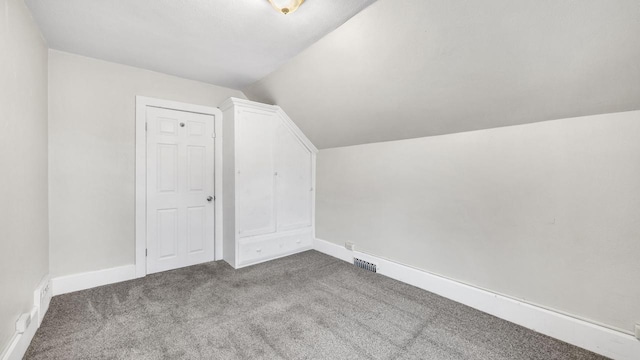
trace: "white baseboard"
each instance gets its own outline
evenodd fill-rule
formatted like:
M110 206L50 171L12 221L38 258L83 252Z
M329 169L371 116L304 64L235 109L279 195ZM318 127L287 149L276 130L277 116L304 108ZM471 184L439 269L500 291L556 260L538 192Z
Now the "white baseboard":
M30 312L30 323L24 333L20 334L16 332L13 336L8 346L0 356L0 360L19 360L23 358L28 348L48 309L52 295L50 278L47 274L41 281L34 291L33 302L33 306Z
M386 276L442 296L511 322L574 345L617 360L635 360L640 359L640 341L633 336L582 320L481 289L388 260L360 252L348 250L342 246L317 238L314 242L315 250L351 263L354 256L377 265L377 272Z
M38 328L38 311L35 307L30 311L31 321L25 332L21 334L15 333L8 346L5 350L0 359L5 360L21 360L24 356Z
M33 302L35 308L37 308L38 315L37 320L37 326L39 327L45 315L48 310L51 299L53 295L50 275L46 275L34 291Z
M135 265L127 265L124 266L77 274L58 277L53 277L52 282L53 294L54 296L101 286L126 281L131 280L136 278L136 270Z
M617 360L633 360L640 359L640 341L633 336L582 320L455 281L385 259L364 253L348 250L344 247L321 239L315 239L313 249L350 263L353 261L354 256L377 265L378 273L442 296L535 331ZM135 264L119 267L53 278L50 282L46 276L34 292L34 306L30 314L32 322L23 334L15 334L0 359L7 360L22 359L47 310L52 295L58 295L129 280L136 279ZM49 290L42 292L49 283Z
M25 332L21 334L15 333L6 349L0 355L0 360L17 360L22 359L43 319L48 309L52 296L114 283L130 280L135 278L135 265L129 265L120 267L84 273L58 277L51 279L49 275L45 276L34 291L33 298L33 306L30 313L31 321Z
M353 261L353 251L348 250L344 247L327 241L315 238L314 241L314 248L315 250L334 257L350 263L354 262Z

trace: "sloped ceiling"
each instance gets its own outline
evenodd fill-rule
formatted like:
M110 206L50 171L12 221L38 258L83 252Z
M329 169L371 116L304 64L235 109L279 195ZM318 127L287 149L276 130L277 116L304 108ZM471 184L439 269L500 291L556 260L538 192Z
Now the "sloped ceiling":
M376 0L307 0L296 13L285 16L276 12L266 0L26 0L50 47L55 49L223 86L239 89L265 76Z
M280 105L318 148L325 148L444 134L578 116L640 109L640 0L524 1L502 0L379 0L267 77L243 90L250 99Z

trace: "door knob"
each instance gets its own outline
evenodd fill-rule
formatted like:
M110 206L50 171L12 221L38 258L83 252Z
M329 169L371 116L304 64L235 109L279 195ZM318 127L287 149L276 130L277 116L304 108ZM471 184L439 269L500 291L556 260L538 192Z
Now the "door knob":
M207 199L208 202L211 202L214 198L212 196L208 196Z

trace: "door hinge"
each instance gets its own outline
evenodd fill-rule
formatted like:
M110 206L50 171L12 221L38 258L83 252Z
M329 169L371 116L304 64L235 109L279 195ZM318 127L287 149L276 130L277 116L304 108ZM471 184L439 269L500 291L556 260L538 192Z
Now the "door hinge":
M145 122L145 131L149 130L148 129L148 123Z
M145 256L148 256L148 249L145 249Z

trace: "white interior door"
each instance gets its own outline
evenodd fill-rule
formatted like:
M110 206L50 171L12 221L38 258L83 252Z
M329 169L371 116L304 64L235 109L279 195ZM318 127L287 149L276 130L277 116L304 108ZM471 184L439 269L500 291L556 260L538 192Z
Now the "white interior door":
M237 188L237 202L236 207L238 230L239 236L244 237L272 233L276 231L275 192L274 135L276 120L273 113L243 110L236 123L236 142L237 172L236 176Z
M214 219L215 213L214 196L214 116L154 107L147 107L146 119L147 125L147 273L153 273L210 261L214 261Z
M282 231L312 226L312 154L282 122L277 128L275 140L276 148L276 161L278 174L277 179L277 230Z

